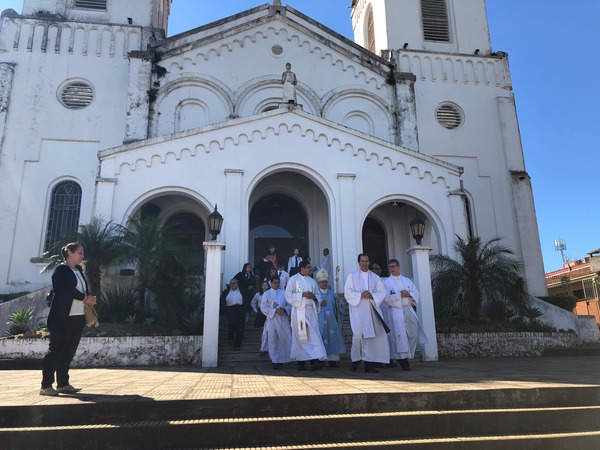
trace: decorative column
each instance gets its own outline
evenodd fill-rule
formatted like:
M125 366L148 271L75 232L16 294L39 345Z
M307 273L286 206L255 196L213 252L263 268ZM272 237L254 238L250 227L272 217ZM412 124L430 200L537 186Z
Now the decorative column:
M124 144L148 138L148 127L151 122L150 117L150 108L156 94L154 88L152 88L152 60L154 56L151 52L135 51L129 52L129 86L127 96L127 108L125 118L125 131Z
M346 279L346 275L356 269L357 265L356 258L359 252L361 237L361 233L357 232L355 210L354 181L357 175L349 173L337 173L339 193L338 219L336 222L336 233L335 233L338 264L343 268L339 275L340 279L340 286L343 287Z
M202 367L217 367L218 357L219 312L220 306L222 251L225 250L225 243L216 241L207 241L203 243L206 253L205 298L203 339L202 354Z
M244 199L244 190L242 185L244 170L240 169L225 169L224 171L226 184L223 198L219 204L223 206L223 214L227 219L223 224L224 228L223 232L227 243L228 253L223 270L226 275L230 277L237 273L247 259L248 226L247 221L242 221L242 217L248 217L247 204L242 205L242 199ZM247 245L241 245L244 241Z
M417 77L411 73L395 72L395 100L396 104L394 110L396 118L397 138L397 144L404 148L419 152L416 102L414 85Z
M439 360L433 301L431 279L431 273L429 259L429 252L433 249L430 247L416 245L408 249L406 253L410 254L412 263L414 280L420 294L420 302L417 314L429 342L426 344L420 344L420 348L423 361L435 361Z

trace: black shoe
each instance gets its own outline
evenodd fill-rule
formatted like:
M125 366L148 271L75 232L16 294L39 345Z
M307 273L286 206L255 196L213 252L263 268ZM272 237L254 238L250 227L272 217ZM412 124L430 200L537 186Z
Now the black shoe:
M335 368L339 368L340 366L340 362L338 361L329 361L328 363L329 367Z
M405 371L409 371L411 370L408 359L404 358L406 359L399 359L398 361L402 370Z
M362 361L353 361L351 364L351 371L355 372L359 366L361 362Z
M385 364L384 367L389 368L394 368L398 366L399 365L395 363L393 359L390 359L390 360L389 364Z
M306 370L305 365L306 364L302 361L300 362L298 362L298 370L300 371L304 371Z
M313 371L320 369L324 366L324 363L320 361L317 360L316 362L311 361L310 366L310 370Z
M381 372L376 368L376 363L370 363L366 362L365 365L365 372L368 373L377 373Z
M265 356L267 352L263 351L262 352L261 350L260 355L261 358Z
M280 370L282 368L282 364L280 363L274 363L272 368L275 370Z

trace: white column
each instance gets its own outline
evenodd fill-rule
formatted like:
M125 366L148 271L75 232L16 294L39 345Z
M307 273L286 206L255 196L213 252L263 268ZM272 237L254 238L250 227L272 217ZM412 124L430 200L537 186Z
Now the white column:
M420 294L420 303L417 312L420 321L423 327L429 343L425 344L420 344L420 348L423 361L438 361L438 350L434 310L431 280L431 273L429 259L429 253L432 249L431 247L419 246L413 246L407 250L411 257L412 263L414 280Z
M242 207L242 200L244 197L242 190L242 184L244 171L240 169L225 169L224 173L226 181L225 192L223 200L223 213L224 219L222 231L224 238L227 242L228 253L224 263L224 273L226 277L231 277L241 270L242 264L246 262L248 257L247 252L247 246L244 254L242 254L243 242L248 242L248 228L247 221L241 219L248 217L247 207Z
M207 241L203 243L206 254L205 302L202 356L202 367L217 367L218 357L219 307L220 309L221 277L222 251L225 249L225 242Z
M341 267L341 271L339 277L340 290L342 290L348 274L357 268L357 256L359 251L362 233L357 230L355 212L354 182L356 175L341 173L337 175L339 192L339 204L337 225L337 229L335 234L338 263Z

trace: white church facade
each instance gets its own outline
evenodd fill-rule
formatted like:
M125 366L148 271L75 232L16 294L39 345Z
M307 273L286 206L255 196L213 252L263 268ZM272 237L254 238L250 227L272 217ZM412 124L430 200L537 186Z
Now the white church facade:
M254 264L274 242L279 259L286 260L296 246L318 263L323 248L329 248L341 281L357 267L357 254L363 251L384 265L388 258L399 258L405 275L414 275L407 249L415 245L408 226L417 213L427 223L422 245L452 255L455 236L479 235L486 240L499 235L525 264L529 290L536 296L546 292L531 184L524 165L507 55L492 52L484 0L354 0L350 7L356 39L354 43L301 13L302 2L282 7L278 1L166 38L170 0L24 0L23 12L3 11L0 27L0 292L37 289L49 284L49 276L40 274L44 254L63 233L98 216L126 226L128 219L157 213L162 220L186 222L192 246L209 239L207 221L216 204L225 221L219 240L226 242L221 271L224 283L248 261ZM296 103L283 103L282 76L288 62L296 78Z

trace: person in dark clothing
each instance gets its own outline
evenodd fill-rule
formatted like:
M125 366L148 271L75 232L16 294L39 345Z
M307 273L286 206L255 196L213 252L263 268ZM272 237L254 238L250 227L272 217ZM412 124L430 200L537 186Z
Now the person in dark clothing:
M236 351L240 350L244 332L246 312L243 302L243 298L239 286L238 280L234 278L230 280L229 287L222 292L221 299L221 305L224 309L225 314L228 320L228 343L233 344Z
M243 298L243 303L247 314L251 311L251 306L250 306L254 293L256 286L256 279L255 275L252 271L251 263L245 263L241 271L233 277L238 280L239 288Z
M81 267L84 257L84 247L79 243L69 243L60 250L64 262L55 269L52 275L52 284L54 292L54 296L47 322L50 333L49 350L43 360L43 376L39 395L55 396L60 393L71 394L77 393L80 389L74 388L69 382L69 368L77 349L85 324L85 318L84 311L85 305L96 305L96 297L88 294L88 284ZM52 387L55 380L56 372L57 390Z

